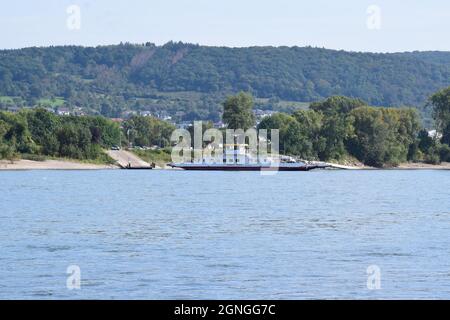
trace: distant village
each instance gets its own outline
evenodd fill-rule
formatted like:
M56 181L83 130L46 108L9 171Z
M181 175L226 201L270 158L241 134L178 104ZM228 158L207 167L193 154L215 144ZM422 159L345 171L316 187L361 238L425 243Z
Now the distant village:
M118 118L111 118L112 121L120 123L134 116L153 117L171 123L177 127L181 129L185 129L192 125L192 121L174 121L173 116L164 111L160 112L145 111L137 111L129 110L122 113L122 117ZM53 108L49 107L43 107L48 111L56 114L60 116L84 116L88 114L81 107L74 107L70 108L68 107L62 106ZM257 124L264 118L270 116L277 111L269 110L254 109L255 119ZM33 109L29 107L5 106L4 110L15 113L25 109ZM226 127L222 121L218 121L213 123L214 127L219 129Z

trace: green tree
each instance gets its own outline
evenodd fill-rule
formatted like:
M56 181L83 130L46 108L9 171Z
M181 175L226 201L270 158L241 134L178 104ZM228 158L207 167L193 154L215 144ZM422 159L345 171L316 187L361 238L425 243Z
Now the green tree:
M420 127L417 113L410 109L379 108L367 107L360 107L350 112L353 119L353 124L355 131L353 137L349 139L347 144L349 152L363 162L368 165L379 167L386 165L395 166L402 162L413 159L415 155L413 151L417 142L417 137Z
M78 159L88 159L96 156L90 153L90 148L92 136L88 128L80 126L77 126L73 123L68 123L63 125L58 129L57 134L57 138L60 146L59 155L63 157L73 158Z
M36 145L33 140L30 132L29 131L27 121L23 113L14 114L6 112L0 112L0 121L5 121L8 125L8 130L4 134L4 138L13 149L18 152L25 153L32 153L36 150Z
M125 136L128 136L128 132L130 132L130 142L135 145L140 146L146 146L157 145L161 147L165 147L170 145L170 138L172 133L175 128L172 124L158 119L153 117L134 116L123 123L124 132Z
M38 149L39 153L47 155L56 156L58 155L59 147L59 143L56 137L56 131L60 124L60 117L57 116L43 109L37 109L33 111L26 112L28 127L32 136L34 142L39 146Z
M231 129L242 129L246 130L254 126L255 122L255 118L253 112L254 101L252 95L244 92L241 92L236 95L228 97L224 102L223 105L224 110L223 115L223 122Z
M352 111L352 115L354 119L353 125L355 129L355 135L349 140L348 144L350 153L364 163L368 165L379 167L384 165L386 158L385 156L387 147L386 142L388 138L388 125L383 120L383 115L381 110L368 107L362 107Z
M352 123L353 120L350 114L351 111L357 108L362 107L367 105L363 100L342 96L333 96L323 101L312 103L310 108L315 111L323 114L323 123L320 135L323 139L323 146L321 150L319 150L319 158L322 160L329 160L333 159L338 160L345 156L347 153L345 144L354 133L354 129Z
M441 131L443 135L442 142L450 146L450 87L442 90L432 95L429 100L430 104L433 106L433 117L437 125L437 129Z
M415 161L419 159L418 136L421 129L421 124L420 117L416 109L410 108L403 108L396 110L399 114L397 132L398 130L398 138L401 144L405 145L407 149L407 161Z
M364 106L368 106L365 102L360 99L356 99L343 96L332 96L323 101L319 102L315 102L311 103L310 108L315 111L324 113L326 115L343 114L347 114L351 112L351 111L355 109Z
M297 155L305 159L318 159L320 154L323 150L326 142L321 133L323 124L323 114L310 110L298 110L293 115L298 125L291 125L291 129L288 133L288 142L287 151L292 147L292 154ZM289 133L293 133L294 128L300 131L298 132L291 137Z
M268 138L271 139L271 133L270 129L279 129L279 147L281 153L286 153L288 129L291 123L296 122L296 120L293 116L283 113L276 113L268 117L263 118L259 124L257 128L260 129L266 129L267 131Z
M5 134L10 130L8 123L2 120L0 120L0 159L7 159L11 160L14 156L14 148L10 146L4 138Z
M420 151L424 154L426 154L429 152L430 148L434 146L435 144L435 142L433 138L429 136L428 131L425 129L421 129L418 135L418 147Z

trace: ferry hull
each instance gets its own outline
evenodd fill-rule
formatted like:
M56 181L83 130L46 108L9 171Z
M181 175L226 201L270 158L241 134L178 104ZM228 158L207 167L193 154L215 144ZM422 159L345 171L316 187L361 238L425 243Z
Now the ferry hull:
M182 165L170 164L169 166L175 168L179 168L184 170L201 171L308 171L314 169L320 168L324 168L323 166L315 165L290 166L276 166L272 167L268 166L239 166L235 165L223 166L207 166L197 165L199 166L191 165Z

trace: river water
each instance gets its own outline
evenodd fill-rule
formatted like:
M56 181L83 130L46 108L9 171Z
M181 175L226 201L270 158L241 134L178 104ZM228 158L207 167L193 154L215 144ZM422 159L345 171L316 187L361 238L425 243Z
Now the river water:
M82 299L266 299L355 298L359 299L402 298L450 298L450 171L339 171L281 172L272 176L263 176L255 172L211 172L106 170L102 171L44 171L0 172L0 298ZM76 289L76 279L80 279L80 288Z

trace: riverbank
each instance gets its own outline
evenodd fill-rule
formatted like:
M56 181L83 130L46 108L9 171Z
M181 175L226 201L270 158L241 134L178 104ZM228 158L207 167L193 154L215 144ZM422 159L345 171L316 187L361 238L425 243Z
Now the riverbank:
M333 163L329 163L330 166L335 169L352 170L450 170L450 162L442 162L441 164L437 164L417 163L407 162L409 163L403 163L396 167L388 167L380 168L362 165L346 165Z
M113 169L119 168L115 165L99 164L83 163L74 161L64 160L51 160L39 161L25 160L16 160L12 161L6 160L0 160L0 170L90 170Z
M442 170L450 170L450 162L443 162L440 164L435 164L437 165L422 163L405 163L401 164L397 167L391 169L396 169L415 170L425 169Z
M117 169L120 167L116 165L106 164L95 164L78 162L71 160L51 160L39 161L25 160L16 160L12 161L6 160L0 160L0 170L94 170ZM347 170L450 170L450 162L444 162L437 165L422 163L405 163L401 164L397 167L387 168L377 168L360 165L353 165L331 164L333 168ZM173 168L166 166L158 166L157 169L169 170L173 170Z

